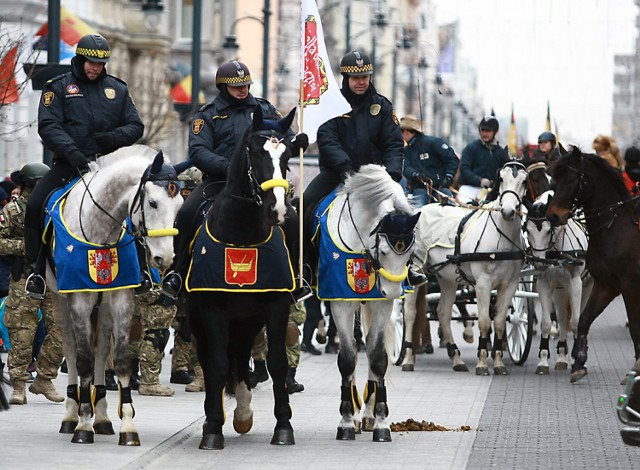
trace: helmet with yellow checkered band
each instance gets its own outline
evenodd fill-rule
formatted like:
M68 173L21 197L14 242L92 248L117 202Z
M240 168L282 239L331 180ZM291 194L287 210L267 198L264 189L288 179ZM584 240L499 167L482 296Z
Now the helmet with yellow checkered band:
M81 38L76 47L76 54L94 62L108 63L110 59L110 48L109 44L105 38L99 34L88 34Z
M249 85L253 84L249 69L245 64L236 60L231 60L220 65L217 70L216 75L216 86L219 90L224 85L235 87Z
M340 65L340 72L344 77L352 76L373 75L373 64L368 54L358 51L352 51L343 56Z

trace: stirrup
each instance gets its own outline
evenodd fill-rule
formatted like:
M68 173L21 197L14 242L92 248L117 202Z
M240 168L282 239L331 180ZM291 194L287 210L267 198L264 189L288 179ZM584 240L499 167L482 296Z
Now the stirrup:
M45 298L46 290L46 283L44 279L41 275L34 272L27 277L25 285L25 293L31 298L37 300L42 300Z
M295 303L299 303L313 296L313 291L308 282L303 278L302 281L302 285L294 289L291 293Z
M176 301L182 288L183 283L181 275L177 272L172 270L164 276L161 282L161 292L172 299Z
M136 287L134 290L134 294L137 296L143 295L149 293L153 287L153 283L151 278L149 274L146 270L142 270L142 278L140 286Z
M409 267L408 272L407 281L408 279L409 284L415 288L419 287L427 283L428 279L426 275L421 272L414 270L413 267Z

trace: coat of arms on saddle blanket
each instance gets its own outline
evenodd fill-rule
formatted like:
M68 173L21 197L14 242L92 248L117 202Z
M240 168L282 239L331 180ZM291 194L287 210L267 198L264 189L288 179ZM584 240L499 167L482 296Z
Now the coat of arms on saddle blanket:
M57 286L60 293L95 292L138 287L141 283L141 273L130 220L128 219L122 229L117 243L113 245L106 245L91 243L70 232L62 215L67 194L79 180L78 178L52 193L47 203L45 218L45 235L50 228L49 224L54 226L50 245L54 260Z
M316 290L319 300L369 301L376 300L388 300L380 292L376 283L377 274L371 264L370 256L363 251L351 251L338 242L339 238L328 226L327 222L330 211L335 209L336 192L334 191L324 198L317 207L314 215L312 231L314 244L319 247L319 255ZM409 286L405 286L405 292Z
M267 239L261 243L249 246L240 246L224 243L214 238L209 229L206 219L195 237L193 244L193 254L186 280L187 291L262 292L291 292L294 288L294 274L285 240L284 232L281 227L272 227Z

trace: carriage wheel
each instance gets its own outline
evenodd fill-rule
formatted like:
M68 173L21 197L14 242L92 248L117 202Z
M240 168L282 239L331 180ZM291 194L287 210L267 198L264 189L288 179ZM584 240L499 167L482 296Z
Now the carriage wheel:
M403 358L403 353L402 348L404 340L404 336L403 305L404 305L403 300L394 300L393 308L390 321L391 321L393 336L393 344L391 350L391 355L390 360L393 365L401 365Z
M531 347L533 332L533 318L534 312L533 299L524 297L514 296L511 303L507 316L506 329L506 337L509 354L513 363L517 365L523 365L527 359ZM525 278L521 278L517 289L521 291L531 292L532 288L533 276Z

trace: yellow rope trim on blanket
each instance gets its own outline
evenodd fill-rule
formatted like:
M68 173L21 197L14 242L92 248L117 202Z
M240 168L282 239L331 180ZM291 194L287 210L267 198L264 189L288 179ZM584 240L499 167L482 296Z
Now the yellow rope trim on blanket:
M391 282L401 282L405 280L407 276L408 272L408 267L405 266L404 270L402 274L396 275L390 273L386 270L383 268L379 268L379 272L383 277Z
M148 236L151 237L175 236L177 236L179 232L177 228L165 228L163 229L154 229L148 230Z
M276 187L281 187L285 189L285 191L289 191L289 182L285 179L271 179L262 183L260 186L263 191L268 191L266 190L272 189Z

